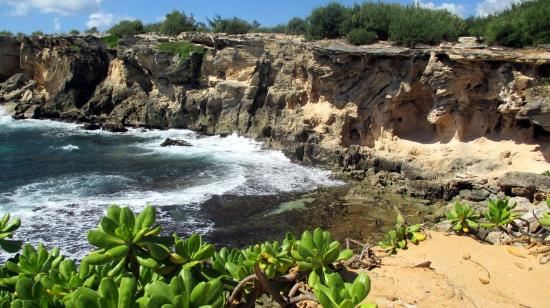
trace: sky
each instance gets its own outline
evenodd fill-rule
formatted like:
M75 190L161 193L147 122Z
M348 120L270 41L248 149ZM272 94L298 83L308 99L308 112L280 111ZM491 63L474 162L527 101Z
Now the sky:
M0 30L28 33L38 30L48 33L58 33L67 32L73 29L82 31L94 26L104 31L120 20L140 19L145 23L151 23L161 21L167 13L175 9L195 16L197 20L204 22L217 14L223 17L232 17L236 16L249 21L256 20L265 26L273 26L287 21L293 17L306 17L316 7L326 4L331 0L215 0L65 0L0 0ZM384 2L395 2L405 4L418 2L423 6L435 9L446 9L463 17L475 15L482 16L505 9L518 0L388 0ZM341 0L337 2L348 5L364 2L360 0Z

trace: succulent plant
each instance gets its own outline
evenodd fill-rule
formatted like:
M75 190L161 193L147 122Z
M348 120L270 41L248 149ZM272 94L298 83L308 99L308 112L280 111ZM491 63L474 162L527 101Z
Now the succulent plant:
M224 247L220 249L220 251L216 252L212 258L212 268L216 271L218 275L225 275L230 277L236 280L242 280L253 272L251 268L247 267L243 264L245 257L242 252L238 249L233 249L229 250L228 248Z
M421 231L421 224L407 225L404 219L401 214L398 214L396 221L395 229L388 232L384 240L379 243L380 246L389 253L394 254L400 249L406 249L408 241L414 244L417 244L422 241L426 240L426 234Z
M114 276L128 267L135 277L139 277L139 270L140 266L147 268L155 269L159 267L159 262L169 257L170 251L167 245L167 240L159 237L161 230L160 226L155 227L156 215L154 208L152 206L148 206L136 217L129 208L121 208L117 206L113 206L107 211L107 216L101 219L100 223L96 229L89 231L88 236L88 241L99 249L89 255L85 258L86 262L93 265L104 264L117 260L116 266L112 270L109 276Z
M50 297L48 293L41 283L40 281L35 282L32 278L24 277L20 277L16 284L15 289L14 298L11 303L11 307L15 308L38 307L62 307L61 303Z
M0 221L0 247L4 250L9 253L13 253L19 251L21 248L23 242L15 240L10 240L13 236L13 232L17 230L21 225L21 220L17 217L10 221L10 214L6 213Z
M243 250L243 255L246 257L242 264L249 269L253 268L257 263L261 269L269 279L273 278L278 274L286 273L294 263L294 261L287 251L282 250L282 246L276 241L272 242L265 242L264 244L252 246L247 249Z
M346 260L352 257L353 253L350 249L342 249L340 243L337 241L333 241L329 232L316 228L313 233L306 231L303 233L301 239L296 241L292 246L291 253L292 257L296 260L300 270L316 270L332 264L337 261Z
M169 259L174 263L179 265L186 264L191 267L197 264L206 259L210 258L214 255L215 249L213 245L211 244L204 243L201 236L197 234L193 234L187 239L183 240L178 236L174 234L175 242L175 251L169 255Z
M370 291L371 285L370 278L365 274L358 275L352 283L345 283L342 278L338 273L324 272L323 276L319 276L316 271L312 271L309 276L308 280L308 284L313 290L315 296L324 308L352 308L358 306L364 308L377 307L373 304L366 304L360 305L362 301L366 298Z
M466 203L456 202L454 205L454 209L446 213L446 218L451 222L453 230L461 232L468 233L473 229L479 227L479 215L470 205Z
M143 296L137 300L139 307L155 308L186 307L184 308L213 307L223 307L225 300L223 294L223 286L220 278L214 279L206 282L204 281L197 283L191 273L191 269L184 268L178 276L172 278L169 285L162 281L155 281L145 287L145 291Z
M33 277L41 273L46 273L52 269L56 269L64 258L60 253L59 249L55 248L50 251L47 250L44 245L40 244L37 249L28 244L23 246L21 255L14 259L6 262L6 268L10 271L24 276Z
M504 199L496 198L488 200L488 208L484 215L486 222L480 225L486 228L495 228L493 227L501 228L505 227L519 217L518 213L513 210L517 205L513 203L507 198Z
M137 287L136 278L123 278L118 286L112 278L107 277L102 279L97 291L91 289L86 287L81 287L72 293L65 297L64 301L65 307L107 308L128 307L135 307L135 296Z
M540 225L544 228L546 229L550 229L550 212L546 212L542 215L544 216L538 220ZM550 210L550 198L546 200L546 203Z

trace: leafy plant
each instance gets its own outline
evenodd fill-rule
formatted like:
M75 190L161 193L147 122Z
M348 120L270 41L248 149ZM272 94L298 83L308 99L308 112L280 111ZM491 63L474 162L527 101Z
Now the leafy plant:
M375 32L369 31L365 29L360 28L358 29L354 29L349 32L346 37L348 41L352 44L357 45L362 45L376 43L374 42L378 41L378 37Z
M169 53L173 55L178 55L180 63L187 61L190 57L192 53L196 53L202 56L205 52L204 48L194 44L187 42L165 42L157 45L156 48L160 51Z
M119 38L117 36L113 35L109 35L101 38L102 42L108 46L108 48L113 49L115 49L118 45Z
M398 214L396 221L395 229L389 231L384 240L379 243L380 246L389 253L394 254L400 249L406 249L409 241L414 244L417 244L422 241L426 240L426 234L421 231L421 224L407 225L404 219L401 214Z
M17 217L10 221L10 214L6 213L0 222L0 247L4 250L9 253L13 253L19 251L21 248L23 242L15 240L10 240L13 236L13 232L17 230L21 225L21 220Z
M227 305L253 305L262 294L269 295L282 306L290 306L305 300L311 300L321 303L327 307L355 307L366 297L370 288L370 281L366 275L361 275L352 283L344 283L339 275L331 271L335 262L351 257L352 251L345 249L325 231L316 228L313 233L306 231L299 240L289 232L281 242L267 242L240 250L224 248L216 251L213 245L203 241L200 235L193 235L184 240L175 234L172 238L160 236L161 228L156 225L156 214L153 207L149 206L136 216L130 209L112 206L100 221L99 225L88 233L88 241L98 249L83 257L79 267L73 260L63 258L58 249L47 250L42 243L35 248L30 245L24 245L21 252L0 266L0 307L189 307L223 307ZM10 223L9 215L4 217L2 224L4 233L9 235L20 223L17 219ZM403 235L413 241L418 228L404 227ZM309 275L310 288L300 288L305 286Z
M319 228L316 228L313 233L306 231L303 233L301 239L296 241L292 247L291 252L292 257L296 260L300 270L315 270L341 260L346 260L352 257L353 253L350 249L342 249L340 243L336 241L333 241L331 236L327 231L323 231Z
M486 221L480 225L486 228L495 228L503 229L517 218L520 217L518 213L514 211L516 204L511 203L508 198L502 199L497 198L488 200L488 208L484 215Z
M194 279L189 269L184 269L179 276L173 277L169 285L162 281L155 281L145 287L145 295L137 300L140 307L187 307L191 308L206 307L223 307L225 300L223 293L223 287L220 278L214 279L206 282L202 281L197 283Z
M545 228L550 229L550 212L546 212L542 215L544 216L538 220L539 224ZM550 198L546 200L546 203L549 209L550 209Z
M468 233L473 229L479 227L479 215L475 211L470 205L466 203L456 202L454 205L454 209L446 213L446 218L451 222L453 230Z
M137 216L128 208L121 208L117 206L113 206L108 211L106 217L102 218L97 228L88 232L88 241L93 245L100 249L93 252L85 258L86 262L93 265L98 264L105 264L114 260L118 261L117 265L108 275L113 276L128 268L133 274L135 278L139 277L140 265L146 268L155 269L159 267L159 262L168 258L170 251L166 245L167 241L159 236L161 230L161 226L155 226L156 217L155 210L152 206L148 206Z
M337 308L356 307L366 298L370 291L371 287L370 279L366 274L361 274L354 279L353 283L344 283L342 277L337 273L325 272L323 276L319 276L314 270L309 276L308 281L309 286L313 289L316 297L324 308ZM367 308L376 307L376 304L362 304L360 308Z

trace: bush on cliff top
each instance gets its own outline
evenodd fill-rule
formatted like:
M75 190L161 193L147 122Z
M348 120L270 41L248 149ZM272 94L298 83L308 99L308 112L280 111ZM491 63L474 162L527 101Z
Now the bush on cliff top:
M134 36L138 34L144 33L144 27L142 22L138 20L123 20L118 23L108 30L108 33L118 38Z
M204 55L205 51L203 47L187 42L165 42L157 45L156 48L160 51L169 53L174 55L178 55L180 63L185 61L189 58L192 53L196 53Z
M160 22L159 32L166 35L174 36L178 35L183 32L196 30L196 22L194 16L187 16L185 13L175 10L170 13L166 15L165 19L161 24Z
M162 229L157 223L155 209L149 205L137 216L128 208L112 206L96 228L88 232L88 242L97 249L85 256L78 266L74 260L65 259L58 249L47 250L42 244L37 247L25 244L20 252L0 266L0 307L221 307L252 306L261 295L266 294L284 308L305 301L315 301L327 308L377 307L372 304L361 304L370 291L370 278L365 274L360 274L348 284L334 269L334 263L351 258L354 253L333 239L328 232L317 229L313 232L305 231L300 239L289 233L282 242L267 242L240 250L224 248L217 250L196 234L184 240L175 234L168 236L161 235ZM7 214L0 222L0 247L11 253L21 250L21 243L10 239L21 224L19 219L11 220Z

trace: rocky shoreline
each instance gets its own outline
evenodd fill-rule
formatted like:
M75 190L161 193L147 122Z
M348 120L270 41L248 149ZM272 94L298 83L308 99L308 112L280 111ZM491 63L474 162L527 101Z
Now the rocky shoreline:
M208 134L226 134L235 132L256 139L298 161L332 168L340 178L356 180L418 198L450 200L456 197L479 202L499 192L537 202L550 195L550 177L539 174L550 169L546 158L550 156L550 92L547 80L550 76L550 53L546 50L519 50L443 44L428 48L406 48L384 43L360 47L350 46L338 40L307 42L298 37L268 34L229 36L218 34L184 33L175 38L146 35L121 40L116 49L111 49L95 36L0 38L0 101L18 118L43 118L78 122L116 132L124 131L125 126L155 128L185 128ZM204 48L204 55L194 53L182 61L177 55L159 51L156 47L161 42L191 42Z

